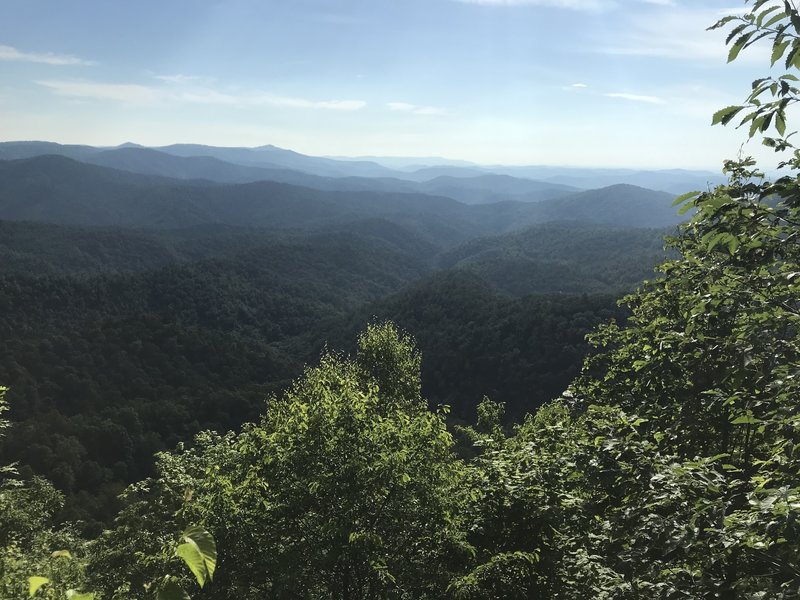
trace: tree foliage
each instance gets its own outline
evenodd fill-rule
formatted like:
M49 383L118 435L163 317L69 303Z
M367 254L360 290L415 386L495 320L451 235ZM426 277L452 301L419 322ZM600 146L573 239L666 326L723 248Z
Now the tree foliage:
M261 422L248 426L240 435L201 435L195 448L160 456L158 478L133 487L128 493L128 506L113 529L99 543L97 573L127 571L131 580L154 566L146 560L131 565L125 561L138 547L145 558L160 544L153 540L166 522L182 519L204 521L220 545L220 573L214 597L247 598L437 598L444 592L451 572L468 552L461 529L462 467L453 453L453 441L445 426L443 414L430 412L420 395L419 356L412 342L388 323L370 326L359 339L358 352L353 359L326 353L318 366L311 368L280 398L270 399Z
M201 433L192 445L158 455L157 475L131 486L123 496L125 506L112 528L80 550L87 556L87 572L71 573L104 598L146 599L155 589L181 597L177 586L195 591L198 598L285 598L518 600L533 598L788 600L800 597L800 236L800 153L780 164L786 174L770 183L749 158L725 163L730 183L677 200L693 217L668 243L674 257L660 267L662 275L624 299L629 320L600 326L588 338L596 350L565 394L511 428L504 425L504 404L486 399L477 408L477 423L457 431L469 451L459 458L442 409L431 412L421 394L421 357L412 340L388 323L372 324L359 338L353 358L328 352L281 396L270 398L260 419L234 434ZM11 597L27 592L50 593L43 579L27 580L22 574L56 580L41 569L64 534L46 522L61 499L48 483L36 481L0 488L0 537L10 551L0 556L0 586ZM730 27L731 59L760 39L773 43L773 64L783 57L787 70L800 68L800 16L792 4L755 0L747 13L724 18L715 27ZM798 98L791 73L756 82L745 104L716 113L714 122L727 123L744 110L751 137L775 128L780 137L764 141L781 152L790 150L786 108ZM190 567L181 577L171 575L182 560ZM220 544L218 571L216 554L209 535ZM185 530L178 545L169 532ZM203 585L214 576L213 592ZM199 522L204 530L184 529Z
M632 315L624 328L614 324L602 326L589 337L600 352L591 356L565 399L542 410L507 438L495 435L482 439L483 451L474 462L475 508L482 551L469 574L455 582L457 594L469 598L551 597L556 598L796 598L800 593L800 452L800 417L797 406L800 347L798 339L800 254L800 179L792 172L768 183L749 158L725 163L730 182L707 192L689 194L678 200L695 215L669 243L678 255L659 268L665 274L624 299ZM717 26L733 26L731 60L757 39L773 41L773 65L784 52L787 70L800 66L797 10L788 2L779 5L758 0L746 14L723 18ZM794 74L756 81L745 105L721 110L713 122L726 123L744 109L750 137L773 126L781 137L764 141L781 152L791 148L786 131L786 108L797 100ZM800 154L780 165L794 171ZM520 569L520 552L528 557L526 568ZM759 98L766 93L775 97L769 104Z

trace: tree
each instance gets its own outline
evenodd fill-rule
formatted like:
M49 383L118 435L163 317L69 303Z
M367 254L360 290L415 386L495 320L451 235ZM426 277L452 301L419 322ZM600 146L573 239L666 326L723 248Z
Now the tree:
M491 443L475 463L484 491L475 512L478 524L491 523L508 533L478 545L481 561L457 588L467 597L626 598L797 598L800 594L800 411L796 402L800 392L800 177L800 155L786 134L788 107L800 97L793 72L756 81L746 104L717 112L712 122L725 124L744 110L750 137L774 128L780 137L763 140L779 151L793 150L793 157L779 165L789 173L768 183L750 158L725 163L731 182L704 193L690 193L678 200L695 215L668 243L679 255L659 268L665 274L623 300L632 313L627 326L605 325L589 337L598 351L587 360L567 399L540 412L505 441ZM716 27L732 26L730 59L759 38L773 42L773 64L785 54L787 70L800 68L800 16L792 4L755 1L747 14L723 18ZM534 553L527 571L504 564L504 558L520 552ZM764 94L772 94L773 102L762 102Z
M65 559L69 555L57 552L62 548L71 547L80 550L83 544L71 526L54 527L54 517L63 504L63 495L56 490L51 483L38 476L29 481L20 480L14 465L3 465L0 469L0 546L3 550L0 554L0 598L25 598L29 591L29 577L46 572L48 577L39 579L39 584L54 578L61 583L56 589L48 590L53 596L79 585L84 581L79 562ZM1 416L8 409L5 397L6 388L0 386L0 438L11 424Z
M98 548L97 572L127 571L131 579L142 582L154 578L147 563L124 565L125 558L140 552L146 555L162 543L156 537L180 521L205 523L220 545L220 576L213 597L248 598L440 598L468 550L460 528L463 468L453 453L453 442L441 412L430 412L420 395L419 356L412 342L389 324L371 325L360 338L355 359L325 353L318 366L311 368L280 398L272 398L260 423L248 425L240 435L201 435L195 448L159 457L159 478L133 487L128 493L129 506Z
M800 513L800 455L795 450L800 439L800 418L797 405L800 350L797 333L800 322L800 243L800 180L797 175L800 155L796 149L793 158L780 164L791 173L767 183L750 158L725 163L730 183L705 193L689 194L678 200L697 213L670 244L681 257L662 266L665 276L625 299L633 314L626 329L610 326L600 329L591 339L604 351L592 358L572 390L584 402L616 406L642 420L636 434L653 441L653 456L670 456L673 462L650 470L650 481L679 483L692 511L673 522L672 540L680 552L662 556L666 570L683 578L670 578L671 588L726 598L795 597L800 591L800 530L796 524ZM747 14L723 18L714 28L732 24L730 61L755 41L766 38L773 43L772 64L786 54L785 67L796 70L800 63L799 16L793 4L773 5L757 0ZM786 108L797 101L796 75L790 73L755 81L746 105L721 110L712 121L726 123L749 106L742 123L750 124L749 137L774 127L782 138L764 138L767 145L782 151L792 148L786 132ZM645 513L659 505L652 485L639 490L646 493ZM633 504L627 516L644 512ZM760 102L766 92L776 99L772 102ZM628 521L625 527L637 531Z

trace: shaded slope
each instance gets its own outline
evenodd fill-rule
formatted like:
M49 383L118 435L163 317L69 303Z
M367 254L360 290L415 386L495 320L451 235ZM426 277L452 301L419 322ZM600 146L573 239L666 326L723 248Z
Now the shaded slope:
M516 296L534 293L579 293L588 292L619 293L631 290L643 280L654 276L653 268L664 259L663 240L666 230L625 228L560 223L535 226L500 236L476 239L445 252L437 259L441 268L454 268L476 274L503 292Z
M201 429L229 430L258 415L265 397L299 374L303 365L293 340L325 321L343 318L357 307L383 297L419 277L425 269L416 259L375 240L339 233L275 240L225 257L172 265L146 272L33 276L19 273L0 275L0 381L12 388L9 396L16 425L0 451L0 462L19 459L56 483L68 496L68 514L74 517L109 517L125 484L148 475L154 451L170 447Z
M578 373L588 349L584 337L598 322L625 318L625 311L617 307L615 297L608 295L532 295L516 299L502 298L478 277L467 272L447 271L430 277L389 298L364 308L355 316L329 330L322 337L331 347L349 347L354 335L371 320L391 320L415 337L422 354L423 392L432 404L449 404L456 420L473 419L475 407L485 395L507 403L507 416L512 419L534 411L541 404L558 396Z
M110 225L169 229L215 223L235 226L309 229L339 225L358 220L380 218L400 224L443 246L462 242L477 236L501 233L536 223L569 220L578 222L661 228L679 221L669 195L631 186L615 186L536 203L506 201L492 204L466 205L450 198L408 193L364 191L328 191L272 182L260 182L236 185L189 182L98 167L55 156L43 156L25 160L0 161L0 219L23 220L79 225Z
M591 190L536 204L537 211L536 216L538 222L559 221L569 221L630 227L663 227L677 224L687 218L678 215L676 208L672 206L673 195L623 183L603 188Z

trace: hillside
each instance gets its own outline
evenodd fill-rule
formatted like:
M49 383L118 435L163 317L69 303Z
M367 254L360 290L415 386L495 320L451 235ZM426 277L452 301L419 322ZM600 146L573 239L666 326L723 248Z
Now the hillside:
M484 166L443 159L424 159L427 165L414 167L405 159L384 158L364 159L314 157L271 146L252 148L232 148L185 144L153 148L130 144L109 148L80 145L65 145L48 142L0 142L0 160L29 158L51 154L99 165L146 174L162 175L182 179L206 179L223 183L241 183L269 180L327 190L363 190L423 193L448 196L466 203L508 200L535 201L580 190L601 188L622 183L678 195L693 189L704 189L723 180L717 173L681 169L653 170L535 166Z
M493 175L416 182L391 178L328 177L228 163L219 158L164 157L159 151L130 147L107 150L65 147L80 159L124 167L120 169L49 155L0 162L0 381L9 386L16 426L0 452L0 460L20 460L30 472L45 475L67 494L66 517L85 519L95 529L115 512L116 496L125 484L150 474L152 453L188 439L201 428L234 429L258 414L268 393L280 391L326 348L347 347L358 329L374 318L392 318L416 336L424 355L425 392L431 404L451 404L454 421L470 420L484 393L503 396L514 419L554 396L574 377L587 350L583 336L598 322L625 315L614 306L614 297L648 275L660 256L660 230L631 229L632 224L665 227L677 222L670 195L624 185L572 194L570 188ZM233 183L193 177L202 174L231 178L270 175L308 182L309 186L269 181ZM119 451L107 452L107 439L120 439ZM434 193L460 195L472 204ZM489 196L503 201L482 203Z
M325 333L323 339L332 346L351 349L355 334L374 321L390 320L414 337L422 354L423 393L432 406L448 405L456 422L473 422L476 407L484 396L503 399L506 404L506 418L513 422L561 393L578 373L588 349L584 336L599 323L611 320L624 321L628 311L618 308L614 296L585 294L536 294L514 299L497 295L487 283L475 275L461 271L449 271L435 274L385 299L366 306ZM310 358L321 349L321 344L316 344Z
M663 238L667 230L555 223L535 226L499 236L475 239L441 254L436 262L442 268L466 271L477 275L503 292L517 296L534 293L623 292L631 290L643 280L654 277L653 268L665 259Z
M373 318L393 318L417 337L424 354L425 391L432 404L452 404L454 420L469 419L483 394L501 394L509 401L509 415L521 414L556 394L576 372L587 347L582 338L593 324L619 314L612 296L594 296L585 292L612 291L628 274L611 244L567 226L479 240L440 255L441 247L393 220L377 218L344 223L310 233L217 225L145 230L0 221L0 379L12 388L9 393L16 425L0 453L0 459L21 460L35 473L46 475L68 494L67 514L95 522L113 514L116 495L126 483L149 474L152 452L172 446L202 428L231 429L256 416L267 393L280 390L308 364L316 361L323 347L348 348L356 331ZM578 296L502 298L491 287L502 288L491 268L469 272L464 264L497 248L535 253L557 238L595 243L598 253L594 264L613 282L604 287L594 279L573 287ZM552 250L565 274L579 272L590 247L580 243L563 243ZM119 453L104 451L106 438L122 439ZM626 232L645 239L654 232ZM431 272L438 265L455 271Z
M677 224L687 218L678 215L676 210L672 205L673 195L626 184L618 184L578 193L540 203L536 207L536 222L561 221L571 221L604 225L614 225L630 227L665 227Z
M411 193L363 191L326 191L268 181L237 185L190 182L99 167L56 156L41 156L35 158L0 162L0 219L25 220L77 225L112 225L132 227L174 228L213 223L244 226L306 229L367 218L386 218L408 226L445 243L456 243L475 236L503 232L530 224L562 220L644 227L662 227L679 222L669 195L631 186L614 186L535 203L508 201L491 204L466 205L449 198Z

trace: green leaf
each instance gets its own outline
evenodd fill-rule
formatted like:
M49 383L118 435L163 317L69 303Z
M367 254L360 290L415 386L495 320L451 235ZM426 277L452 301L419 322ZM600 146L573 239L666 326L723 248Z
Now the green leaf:
M771 66L773 66L781 59L790 43L791 42L787 41L777 43L777 40L774 46L771 57Z
M800 30L800 15L798 15L795 8L794 10L787 11L791 21L792 26L796 32Z
M785 12L781 12L772 16L770 19L763 23L762 27L766 28L770 27L787 16Z
M217 557L216 546L213 538L210 533L201 527L195 526L187 529L181 536L184 543L180 544L176 550L176 555L181 557L195 576L199 585L203 587L207 579L212 581L216 565Z
M712 251L717 244L726 240L730 237L730 234L726 232L721 232L711 237L708 246L708 252Z
M54 551L51 555L52 558L57 558L61 557L69 559L73 558L69 550L56 550L58 551Z
M32 576L28 578L29 586L29 595L30 597L34 596L41 587L51 582L48 578L37 576Z
M749 39L747 43L743 46L746 48L752 45L759 40L760 40L768 36L772 35L772 32L766 31L765 31Z
M734 38L742 32L748 27L748 23L742 23L731 30L728 35L725 41L726 45L730 43Z
M692 191L686 193L679 196L673 201L672 206L676 206L683 203L690 199L692 199L700 195L702 193L699 191Z
M760 130L766 118L766 115L755 117L751 123L748 135L749 139L750 138L754 137L755 133Z
M175 577L166 576L157 593L157 600L190 600L188 593L181 587Z
M782 110L781 112L776 113L775 121L775 125L776 129L781 136L785 136L786 124L785 116Z
M707 28L708 31L720 28L726 24L738 18L738 16L734 15L728 15L719 20L713 25Z
M758 27L767 27L770 25L764 25L764 19L771 13L777 10L780 10L780 6L774 5L761 12L757 18L756 23ZM778 18L780 19L784 14L782 13Z
M757 424L762 422L751 414L747 414L749 415L744 415L736 418L730 422L734 425L751 424Z
M740 51L744 48L748 41L752 36L754 32L750 32L739 37L730 49L727 60L728 63L733 62L737 58Z
M197 546L194 542L189 541L178 546L176 550L176 555L182 559L195 576L200 586L203 587L208 576L208 574L203 557Z
M66 592L66 596L68 600L94 600L95 598L94 593L80 593L75 590L71 589Z
M791 67L793 63L794 59L798 52L800 48L797 44L793 43L792 48L788 54L785 60L785 68L787 69Z
M735 105L726 107L714 113L712 120L712 125L721 124L725 125L733 119L740 111L744 109L744 106L739 106Z

